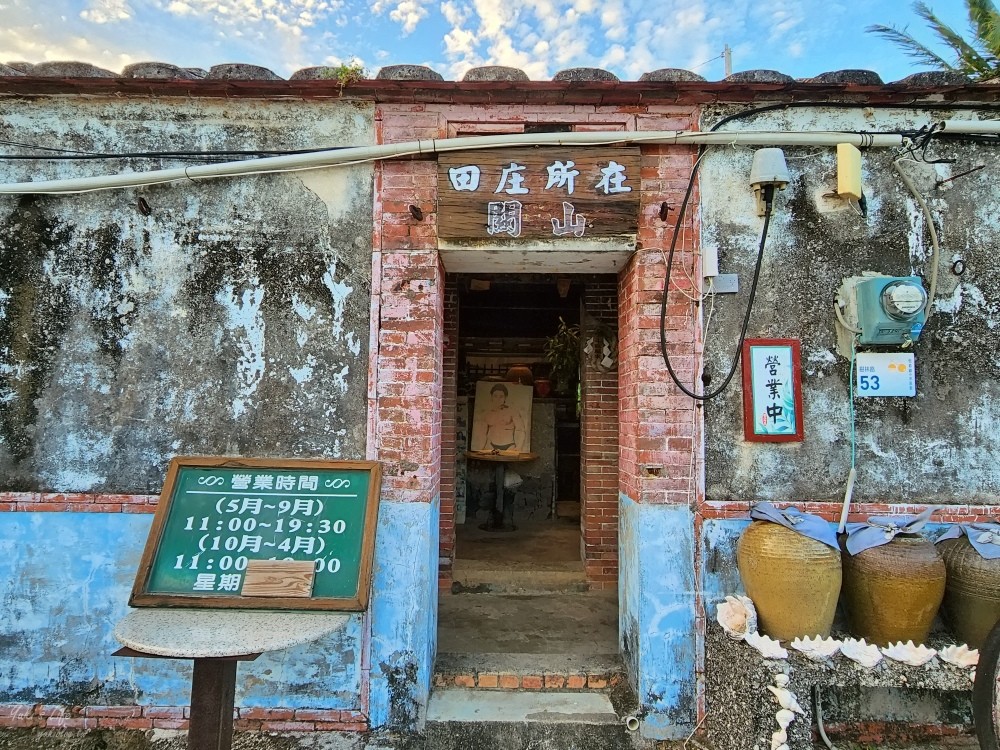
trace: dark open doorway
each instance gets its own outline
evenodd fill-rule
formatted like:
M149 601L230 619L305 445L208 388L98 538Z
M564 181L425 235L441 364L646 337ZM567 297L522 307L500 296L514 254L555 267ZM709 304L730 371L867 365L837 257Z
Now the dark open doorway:
M443 465L443 484L454 483L453 503L448 502L446 487L442 493L441 555L443 587L439 601L438 672L464 674L503 667L509 671L535 675L541 666L561 672L611 673L619 669L617 583L599 579L608 566L600 547L604 527L618 524L605 512L606 497L598 494L588 521L586 456L583 432L587 424L588 382L587 333L594 325L595 289L607 308L598 311L608 325L616 324L617 297L615 277L537 274L509 275L450 275L446 307L445 408L454 410L453 478ZM482 406L490 391L485 384L503 384L508 392L517 380L530 385L530 461L506 463L502 481L492 462L471 456L484 446L472 444L477 395ZM576 334L579 362L571 376L554 370L545 357L546 343L567 329ZM602 397L617 404L617 392L601 382L590 390L608 392ZM598 446L603 454L617 456L617 439ZM604 469L602 481L616 484L616 478ZM594 412L607 412L599 402Z
M579 328L582 283L546 275L501 276L463 276L458 278L457 418L460 431L456 472L455 541L454 588L488 585L491 574L517 580L519 567L533 574L547 572L583 583L579 536L580 465L578 376L545 360L546 343L561 330L575 331ZM516 383L529 395L530 402L502 406L507 412L524 415L524 439L533 460L500 462L468 458L466 451L481 450L484 414L491 414L485 393L491 391L502 400Z

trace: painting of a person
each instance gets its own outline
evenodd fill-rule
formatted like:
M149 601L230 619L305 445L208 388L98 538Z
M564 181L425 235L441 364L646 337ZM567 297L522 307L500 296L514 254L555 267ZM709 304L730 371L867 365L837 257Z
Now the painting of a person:
M481 382L477 390L476 408L474 414L472 449L477 451L488 452L522 453L530 450L528 419L525 414L530 413L531 387L511 383Z
M490 390L490 407L485 414L486 432L481 450L486 451L514 451L521 452L526 432L524 422L519 412L506 403L509 395L507 386L498 382Z

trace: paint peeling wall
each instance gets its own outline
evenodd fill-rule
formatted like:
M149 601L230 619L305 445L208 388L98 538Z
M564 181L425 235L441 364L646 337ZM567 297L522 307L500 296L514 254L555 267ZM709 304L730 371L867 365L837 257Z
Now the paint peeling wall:
M169 457L180 454L222 454L360 459L365 458L372 242L373 168L358 164L344 169L266 175L53 197L0 197L0 491L158 494ZM129 513L18 512L13 503L0 514L0 579L4 606L0 621L0 701L76 705L185 706L190 698L190 663L114 658L113 627L122 616L152 516ZM0 100L0 139L91 152L283 150L372 144L374 112L370 104L297 102L122 100L74 97ZM363 615L355 614L344 630L319 642L271 654L240 668L238 706L359 710L365 698ZM80 161L0 161L0 181L11 182L142 170L188 164L173 158ZM28 150L5 145L7 154Z
M147 514L63 513L0 513L0 590L4 614L0 622L0 702L36 704L187 706L191 685L191 661L111 657L119 647L111 632L127 612L127 599L152 517ZM353 614L344 629L317 642L262 655L256 662L241 664L237 692L237 706L300 708L315 707L349 709L356 707L361 673L361 614Z
M695 678L697 655L693 529L694 517L689 507L657 504L639 504L621 494L620 528L621 550L619 599L620 611L620 644L625 665L639 700L637 716L642 720L642 736L657 739L688 738L696 723Z
M835 352L833 300L842 279L868 270L892 275L929 274L929 244L922 212L891 167L895 154L881 148L863 152L863 183L868 202L867 219L841 199L826 197L837 190L835 149L824 147L784 148L792 182L776 201L748 336L797 338L802 344L805 440L795 445L744 442L739 374L724 396L706 405L706 495L708 500L840 500L851 464L851 423L849 411L849 361ZM1000 422L1000 284L994 247L1000 242L1000 166L993 146L933 141L927 158L954 158L953 164L902 163L933 212L941 243L936 309L915 348L917 387L916 398L856 399L857 473L854 500L992 504L1000 501L1000 449L995 441ZM710 149L701 171L703 247L719 251L721 273L739 273L740 294L717 296L705 340L707 369L715 386L724 378L737 344L763 222L755 213L748 181L753 152L750 148ZM729 123L725 129L810 131L915 129L945 118L975 118L973 111L798 108ZM939 182L979 165L984 169L946 183ZM708 125L733 110L705 112ZM966 266L961 276L951 270L958 259Z
M67 196L0 198L0 424L0 486L8 490L158 492L168 458L185 453L364 458L371 260L372 166L359 165L342 169L246 177ZM0 137L21 143L102 153L173 151L283 149L370 144L374 137L371 105L301 103L108 101L80 98L0 101ZM131 158L72 162L3 161L0 165L2 181L35 180L148 169L193 162ZM140 196L150 206L149 216L136 208Z

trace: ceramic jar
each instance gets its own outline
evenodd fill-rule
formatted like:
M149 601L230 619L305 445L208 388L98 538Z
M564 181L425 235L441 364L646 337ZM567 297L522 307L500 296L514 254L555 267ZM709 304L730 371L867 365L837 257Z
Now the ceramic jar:
M779 640L789 640L799 637L829 637L841 587L841 553L828 545L793 531L777 523L755 520L743 531L737 547L737 564L747 594L756 607L760 632Z
M508 382L518 383L522 385L532 385L534 381L534 377L531 367L526 364L512 364L508 370L504 379Z
M942 612L956 637L971 648L979 649L992 627L1000 617L1000 559L989 560L982 557L963 534L960 538L944 540L937 544L946 566L947 576Z
M547 378L543 377L539 377L534 379L534 394L539 398L547 398L551 392L551 381Z
M944 595L946 576L945 564L934 544L919 534L898 534L889 543L864 550L855 555L843 552L843 598L850 628L854 636L882 646L899 641L920 644L925 642Z

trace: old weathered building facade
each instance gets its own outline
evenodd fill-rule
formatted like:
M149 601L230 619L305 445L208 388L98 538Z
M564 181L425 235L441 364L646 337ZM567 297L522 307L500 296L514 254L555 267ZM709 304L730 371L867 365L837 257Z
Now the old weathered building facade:
M918 77L891 85L831 77L795 82L770 72L711 83L665 72L640 82L373 80L343 86L327 80L42 77L30 74L0 78L0 133L7 156L106 155L102 158L8 158L0 161L0 575L5 605L0 620L0 727L183 727L189 684L185 665L115 658L112 628L121 619L168 460L174 455L317 457L379 460L383 476L371 606L325 642L268 655L240 669L240 727L278 731L418 729L434 686L438 598L450 596L457 527L476 515L465 503L464 420L469 357L459 347L468 279L551 287L568 278L583 338L613 345L613 366L582 358L579 413L579 560L591 589L618 589L619 651L646 739L684 739L704 716L705 633L719 599L740 589L733 548L753 501L789 502L836 520L855 449L854 517L905 507L943 506L938 522L992 517L1000 495L997 445L1000 332L995 122L968 137L954 136L941 122L991 120L999 89ZM497 237L441 237L439 157L454 139L493 136L490 152L557 147L580 161L613 148L634 149L638 168L616 185L637 193L633 229L602 239L566 231L542 240L495 224ZM928 204L938 235L936 294L927 325L916 344L916 397L856 400L852 427L849 360L837 352L833 301L843 279L869 272L930 278L931 253L924 211L894 169L897 160ZM763 225L748 181L755 148L784 147L791 181L776 197L746 336L800 340L805 439L794 443L747 442L739 373L720 398L702 403L681 393L665 367L660 337L680 382L690 389L716 389L737 352ZM281 161L220 178L189 170L203 164L306 150L345 150L344 163L308 169ZM837 195L837 140L862 146L866 211ZM64 184L51 195L16 184L160 171L181 168L182 175L106 189ZM736 294L716 293L702 275L706 254L739 280ZM668 135L713 130L720 136L705 144ZM671 293L661 306L667 258L672 255ZM569 212L551 219L554 227L580 226ZM519 352L500 349L499 360L516 363ZM411 143L394 156L378 147Z

